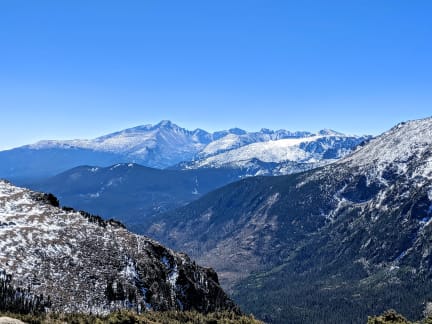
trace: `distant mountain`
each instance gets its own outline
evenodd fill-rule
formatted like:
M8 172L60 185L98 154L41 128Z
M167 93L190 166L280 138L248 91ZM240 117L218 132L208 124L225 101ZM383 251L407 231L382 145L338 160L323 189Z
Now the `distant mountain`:
M248 132L235 128L225 131L210 133L200 129L190 131L176 125L169 121L163 121L156 125L146 125L124 130L90 140L44 141L10 150L0 152L0 177L10 179L17 183L23 183L28 180L45 178L78 166L93 165L104 167L120 163L134 163L161 169L175 166L178 169L226 167L247 170L247 175L264 174L283 174L316 166L342 156L351 150L358 144L369 137L346 136L332 131L322 131L315 135L307 132L291 132L283 130L273 131L264 128L259 132ZM267 164L263 170L262 164Z
M41 178L53 175L81 165L90 165L107 166L119 163L139 163L151 167L164 168L182 161L189 160L211 141L211 134L201 130L189 131L179 127L169 121L163 121L156 125L146 125L128 129L91 140L44 141L10 150L0 152L0 177L11 179L18 179Z
M121 157L115 154L103 152L98 152L93 150L67 146L62 148L41 148L39 149L27 147L22 147L5 151L0 151L0 178L12 180L18 184L22 184L31 180L42 179L51 176L80 165L112 165L122 161Z
M69 209L60 209L55 196L33 192L0 180L0 309L14 311L28 311L47 308L52 311L70 313L78 312L103 314L120 309L144 310L195 310L204 313L221 310L239 310L220 287L216 273L211 269L199 267L185 254L175 252L148 238L130 233L120 223L111 220L107 221L83 212L79 213Z
M276 131L263 130L259 133L238 134L230 134L209 144L199 153L199 157L193 161L182 163L179 168L186 169L209 168L229 168L245 170L248 176L262 175L281 175L299 172L331 163L347 155L358 145L370 139L370 136L349 136L329 130L323 130L316 134L306 133L292 133L284 131Z
M143 224L149 216L162 213L184 205L215 189L240 179L244 175L236 170L220 168L216 169L180 170L163 170L150 168L131 163L126 164L117 164L106 168L90 166L77 167L55 176L44 180L26 184L26 187L39 191L54 193L58 197L62 204L103 216L105 218L115 217L132 229L137 224Z
M221 188L182 208L155 218L151 226L143 229L144 233L152 235L171 247L187 252L204 264L215 267L221 275L223 285L231 290L235 299L247 311L251 311L267 322L276 323L364 323L368 315L378 314L390 308L397 309L406 316L416 318L432 300L432 158L432 117L400 124L378 137L358 147L354 153L332 164L302 173L285 176L248 178Z

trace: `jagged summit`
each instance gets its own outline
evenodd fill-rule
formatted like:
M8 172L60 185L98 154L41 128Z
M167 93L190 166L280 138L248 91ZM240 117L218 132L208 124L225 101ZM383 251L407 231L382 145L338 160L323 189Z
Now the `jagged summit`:
M57 200L53 197L14 186L0 179L0 272L12 276L11 283L15 288L23 288L28 296L49 296L49 307L55 311L105 313L121 308L163 310L196 310L202 312L237 309L235 305L225 294L218 284L218 277L212 269L198 267L186 254L177 253L148 238L130 233L119 222L107 221L83 212L77 212L71 209L59 209Z
M324 129L320 130L317 134L319 135L326 136L346 136L345 134L335 131L331 129Z
M163 120L159 122L155 127L157 128L160 127L158 128L164 127L168 128L173 127L178 127L178 126L174 124L169 120Z

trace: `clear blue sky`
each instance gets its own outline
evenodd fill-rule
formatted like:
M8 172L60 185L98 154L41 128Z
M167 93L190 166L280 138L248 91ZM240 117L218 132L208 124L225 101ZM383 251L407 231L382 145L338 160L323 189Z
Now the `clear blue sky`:
M0 148L11 147L48 138L79 138L92 137L124 128L169 119L186 128L222 129L236 126L251 130L263 127L315 131L322 128L330 128L349 133L380 133L399 121L432 116L432 0L342 0L295 0L196 0L153 0L97 1L63 0L39 1L1 0L0 5L0 107L1 111Z

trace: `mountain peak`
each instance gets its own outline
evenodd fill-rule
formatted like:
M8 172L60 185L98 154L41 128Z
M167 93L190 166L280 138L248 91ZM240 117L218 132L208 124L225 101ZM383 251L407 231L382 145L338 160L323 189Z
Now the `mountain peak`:
M166 119L162 120L155 126L164 127L169 127L173 125L173 124L170 120Z
M155 128L168 128L179 127L173 123L169 120L164 120L160 121L157 125L156 123Z
M236 127L234 128L230 128L229 131L230 134L240 135L244 135L248 133L244 130Z
M338 132L331 129L323 129L318 132L318 135L325 136L346 136L342 133Z
M264 134L273 134L274 132L273 130L266 128L261 128L260 132Z

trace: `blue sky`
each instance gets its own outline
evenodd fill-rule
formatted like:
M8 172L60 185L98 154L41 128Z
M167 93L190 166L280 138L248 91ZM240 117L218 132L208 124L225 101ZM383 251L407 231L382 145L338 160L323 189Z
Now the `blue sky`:
M0 5L0 103L1 110L0 148L7 148L47 138L75 138L92 137L124 128L169 119L186 128L222 129L236 126L251 130L266 128L315 131L322 128L330 128L349 133L380 133L399 121L432 116L432 1L359 0L347 1L317 0L313 1L267 0L167 1L161 0L119 1L41 0L37 1L1 0Z

